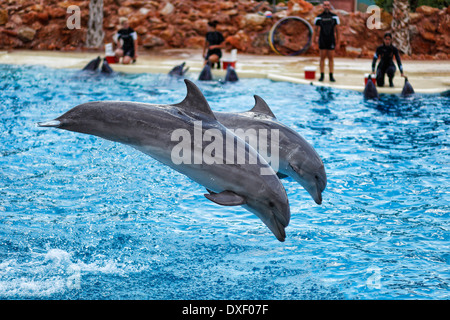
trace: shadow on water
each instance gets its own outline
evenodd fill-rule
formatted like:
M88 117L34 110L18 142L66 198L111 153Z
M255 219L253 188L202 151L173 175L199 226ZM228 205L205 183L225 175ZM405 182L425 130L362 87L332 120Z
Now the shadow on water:
M370 100L363 102L367 107L376 109L381 113L386 115L390 115L400 117L420 117L420 109L424 106L422 97L417 95L410 97L405 98L400 96L396 95L381 94L379 100Z
M319 99L312 102L314 102L320 104L320 105L327 104L334 100L335 98L334 93L332 88L323 86L318 86L317 85L316 90L319 95Z

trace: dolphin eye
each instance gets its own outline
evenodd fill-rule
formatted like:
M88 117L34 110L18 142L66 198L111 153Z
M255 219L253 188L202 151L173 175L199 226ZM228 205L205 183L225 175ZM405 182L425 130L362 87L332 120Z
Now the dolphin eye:
M269 201L269 206L273 208L275 205L272 201Z

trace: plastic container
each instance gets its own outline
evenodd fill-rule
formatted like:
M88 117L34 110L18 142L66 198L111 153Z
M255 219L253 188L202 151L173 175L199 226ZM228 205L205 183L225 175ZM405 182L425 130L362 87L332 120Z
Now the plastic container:
M228 65L233 66L231 67L236 68L236 62L238 61L224 61L226 60L222 61L223 68L225 71L228 67Z
M367 84L369 77L369 75L371 76L372 83L373 82L376 86L376 77L373 75L372 74L365 74L364 85L368 85Z
M107 62L109 63L107 64L111 64L118 63L118 59L114 56L107 56L105 57Z
M224 71L225 70L226 70L228 66L229 65L230 65L234 68L236 68L237 56L237 49L232 49L231 52L230 58L228 59L224 59L222 62Z
M105 46L105 57L109 65L110 64L117 63L118 61L118 60L115 56L113 49L113 44L111 43L106 43Z
M312 80L314 80L315 79L316 67L305 67L304 69L305 75L305 79Z

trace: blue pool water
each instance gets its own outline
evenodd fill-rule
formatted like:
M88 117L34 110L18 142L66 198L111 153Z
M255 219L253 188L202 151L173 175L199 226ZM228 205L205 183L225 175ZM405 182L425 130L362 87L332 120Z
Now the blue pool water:
M240 207L221 207L204 198L204 188L149 157L129 147L91 136L54 129L38 128L36 122L54 118L78 104L96 100L128 100L152 103L174 103L182 100L186 93L184 82L161 75L143 74L118 74L112 77L84 76L73 70L57 70L34 66L0 65L0 298L7 299L444 299L450 298L450 260L449 239L450 97L443 95L420 95L407 99L392 95L382 95L380 102L364 102L361 93L257 79L241 79L239 84L197 83L215 111L246 111L254 105L253 95L258 94L266 100L280 120L301 133L316 149L323 159L328 176L328 183L321 206L317 205L300 185L289 179L282 180L290 200L292 216L285 243L280 243L258 218Z

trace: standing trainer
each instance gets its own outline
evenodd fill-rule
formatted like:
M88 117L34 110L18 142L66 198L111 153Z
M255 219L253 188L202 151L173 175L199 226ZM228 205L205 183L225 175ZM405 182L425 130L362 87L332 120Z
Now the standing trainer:
M321 74L319 81L324 81L325 59L328 58L329 76L330 82L336 82L333 76L334 68L334 52L335 48L339 46L339 32L337 27L340 23L339 17L335 14L331 12L331 6L329 1L324 1L323 6L324 11L316 17L314 22L315 26L315 40L317 43L317 36L318 38L319 49L320 55L320 70Z

